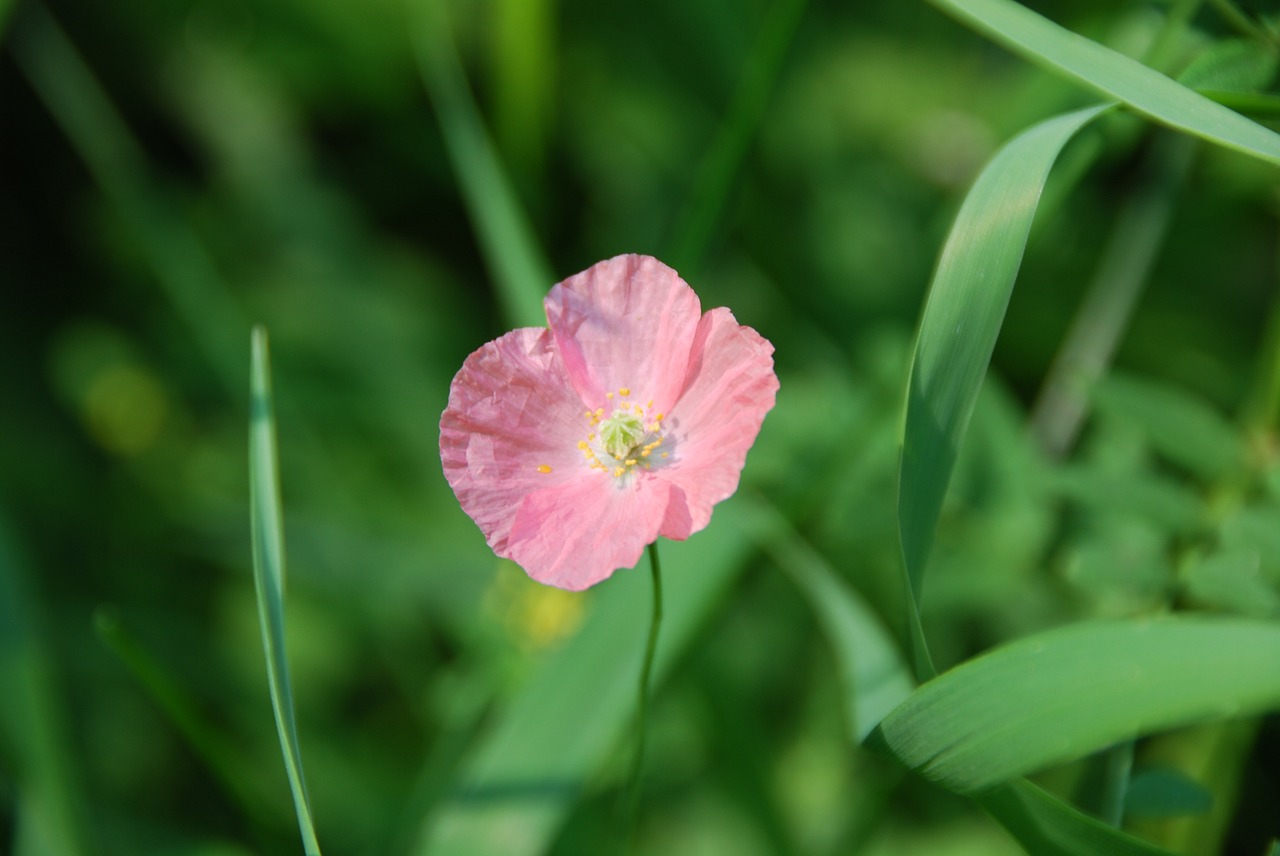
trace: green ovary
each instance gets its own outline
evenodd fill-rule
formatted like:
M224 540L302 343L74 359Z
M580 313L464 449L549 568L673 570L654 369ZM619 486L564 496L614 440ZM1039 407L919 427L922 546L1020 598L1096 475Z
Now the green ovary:
M599 434L606 452L615 458L621 460L642 443L647 433L642 417L632 410L616 409L610 417L602 421L599 426Z

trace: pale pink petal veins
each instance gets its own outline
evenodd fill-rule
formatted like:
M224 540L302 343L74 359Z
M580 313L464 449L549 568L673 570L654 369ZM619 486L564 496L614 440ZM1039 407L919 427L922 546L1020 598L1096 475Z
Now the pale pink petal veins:
M537 490L598 473L587 471L576 445L583 435L583 405L574 391L555 350L553 337L548 329L528 328L515 330L471 353L451 385L448 405L442 416L440 447L445 476L466 513L478 524L491 548L500 556L508 555L507 540L518 509L528 494Z
M605 406L605 394L627 387L641 403L651 399L659 413L672 406L684 385L686 370L701 309L697 296L675 271L650 256L624 255L603 261L553 287L545 302L548 319L573 385L589 407Z
M700 321L691 355L686 386L665 423L671 439L670 463L652 471L653 476L676 484L683 490L688 506L687 525L674 518L664 525L660 535L679 540L707 526L714 505L736 492L746 455L756 438L765 415L774 405L779 384L773 369L773 346L752 329L738 324L729 309L719 308L709 311Z
M520 506L508 539L509 555L535 580L569 590L582 590L610 576L616 569L634 567L647 545L655 541L672 505L683 508L685 503L679 487L654 479L634 478L621 485L608 474L590 471L588 477L531 493Z

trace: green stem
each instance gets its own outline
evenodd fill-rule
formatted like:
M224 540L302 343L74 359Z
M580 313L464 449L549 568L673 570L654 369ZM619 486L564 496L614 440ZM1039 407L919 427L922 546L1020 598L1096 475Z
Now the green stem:
M649 690L652 669L662 617L662 591L660 566L656 541L648 546L653 585L653 608L645 654L638 687L638 711L636 725L636 747L627 784L627 808L624 840L627 852L631 853L634 843L634 833L638 811L639 797L646 743Z

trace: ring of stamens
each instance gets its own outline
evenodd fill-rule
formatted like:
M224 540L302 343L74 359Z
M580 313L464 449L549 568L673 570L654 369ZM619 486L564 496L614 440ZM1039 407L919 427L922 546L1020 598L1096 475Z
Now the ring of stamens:
M589 468L610 474L614 479L621 479L638 470L649 470L653 465L652 456L664 442L663 425L664 413L654 411L652 399L643 406L630 400L631 388L621 387L615 392L606 392L606 399L616 405L607 416L604 407L583 411L589 432L577 445L582 452ZM660 458L667 458L668 452L659 452Z

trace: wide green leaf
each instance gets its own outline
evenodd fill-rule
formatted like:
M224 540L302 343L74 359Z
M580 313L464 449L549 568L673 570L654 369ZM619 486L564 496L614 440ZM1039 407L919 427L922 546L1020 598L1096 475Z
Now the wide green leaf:
M308 856L319 856L320 850L314 829L304 779L285 644L284 594L285 590L285 563L275 427L271 391L267 333L262 327L256 327L252 336L249 461L253 563L262 641L266 658L270 694L285 765L305 850Z
M1000 329L1040 196L1050 169L1066 142L1106 107L1098 106L1058 116L1032 127L1007 143L984 169L964 201L941 255L921 321L909 385L899 484L898 516L902 548L913 603L910 609L918 677L932 674L914 602L918 598L935 527L954 464Z
M1010 0L931 0L934 4L1028 60L1069 77L1124 104L1158 122L1271 163L1280 164L1280 135L1197 93L1137 61L1068 30Z
M1249 715L1280 707L1280 624L1239 619L1184 617L1136 621L1103 621L1078 624L1018 641L968 662L924 685L884 720L872 740L881 741L905 764L949 789L963 793L980 793L1025 774L1087 755L1119 741L1178 726L1232 716Z

